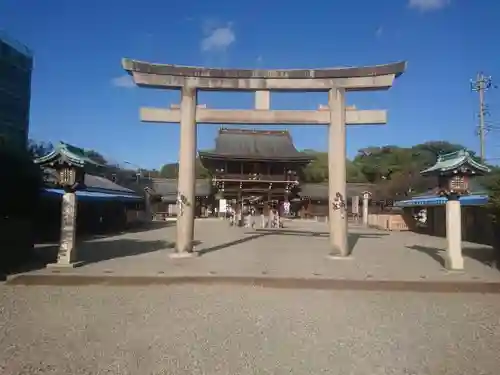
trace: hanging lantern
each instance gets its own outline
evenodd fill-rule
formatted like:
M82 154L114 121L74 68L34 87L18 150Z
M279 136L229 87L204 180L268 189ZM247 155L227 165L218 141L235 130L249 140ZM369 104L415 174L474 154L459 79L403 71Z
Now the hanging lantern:
M59 163L54 166L57 172L58 178L58 184L66 190L73 191L79 188L83 188L84 182L84 175L85 177L84 169L80 167L73 164L64 162L65 163Z

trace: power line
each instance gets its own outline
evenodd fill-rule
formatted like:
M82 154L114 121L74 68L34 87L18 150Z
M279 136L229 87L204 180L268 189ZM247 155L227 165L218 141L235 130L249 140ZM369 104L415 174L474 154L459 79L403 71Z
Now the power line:
M480 157L483 162L485 161L485 134L488 130L485 124L485 117L489 112L487 107L485 104L485 100L484 96L485 92L492 87L497 87L492 84L492 79L490 76L486 76L481 72L477 74L475 81L471 80L470 82L471 90L479 93L479 124L478 133L480 140Z

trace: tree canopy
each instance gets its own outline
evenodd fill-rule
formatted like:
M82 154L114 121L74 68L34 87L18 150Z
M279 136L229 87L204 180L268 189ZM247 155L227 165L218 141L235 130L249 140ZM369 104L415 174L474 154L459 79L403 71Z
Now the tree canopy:
M174 179L178 177L179 169L179 163L169 163L164 165L160 168L159 175L163 178ZM210 178L210 172L204 168L198 157L196 160L196 178Z
M395 145L390 145L382 147L372 146L361 149L352 160L347 159L346 172L348 183L372 183L376 185L376 194L383 199L401 199L406 196L426 191L437 186L437 181L432 178L425 178L420 175L420 171L432 165L436 162L438 155L465 149L463 145L450 143L445 141L432 141L408 147L402 147ZM313 183L323 183L328 181L328 153L308 149L302 151L313 155L313 161L301 171L301 181ZM159 173L162 178L178 178L178 163L170 163L162 166ZM500 177L500 171L499 167L489 166L493 169L491 174L477 179L479 184L489 187L490 183ZM209 171L205 170L198 159L196 172L197 178L204 178L209 177ZM468 150L474 157L475 152Z
M346 172L348 183L375 183L378 195L388 199L396 199L416 193L420 193L436 186L437 182L431 178L425 178L420 175L420 171L434 164L439 154L452 152L466 148L462 145L450 143L445 141L432 141L408 147L402 147L395 145L381 146L371 146L361 149L352 160L347 159ZM109 161L100 153L94 150L87 150L87 155L95 161L108 167L108 174L119 176L118 181L134 178L139 171L143 177L178 178L179 163L166 163L158 170L123 168ZM313 155L313 161L300 172L301 181L312 183L323 183L328 181L328 153L308 149L302 151ZM40 143L29 141L29 152L35 157L41 156L51 151L53 147L50 143ZM489 186L500 177L500 168L491 165L492 174L477 179L481 185ZM196 178L210 178L210 173L202 165L197 157L196 164ZM474 156L474 151L468 150Z
M445 141L432 141L408 147L401 147L394 145L379 147L369 147L359 150L356 156L351 160L347 160L347 181L352 183L359 182L364 182L376 184L378 193L383 196L395 198L425 191L436 186L437 182L435 179L421 177L420 171L432 165L436 162L438 155L465 149L463 145L450 143ZM304 180L308 182L326 182L328 178L328 172L327 153L314 153L316 159L307 166L303 172ZM500 177L500 171L498 167L491 166L493 174L478 179L480 184L488 185L490 180ZM475 157L475 152L468 150Z
M38 142L31 139L29 140L28 141L28 152L32 157L33 158L38 158L46 155L50 153L54 148L52 143L48 142Z

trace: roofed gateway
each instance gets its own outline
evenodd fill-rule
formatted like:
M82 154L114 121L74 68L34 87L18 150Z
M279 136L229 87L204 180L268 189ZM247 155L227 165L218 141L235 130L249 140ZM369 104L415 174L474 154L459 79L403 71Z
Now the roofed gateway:
M202 159L208 159L213 158L220 159L224 158L257 160L293 160L307 162L311 162L311 156L298 151L295 147L291 136L288 131L263 130L254 130L221 128L215 142L216 146L214 151L200 151L199 154Z
M212 182L218 197L237 201L250 200L264 204L264 202L277 204L281 201L287 201L297 195L299 182L298 172L312 160L311 156L296 150L289 131L232 129L221 128L215 141L216 145L215 150L199 152L200 159L204 167L210 171L213 177ZM267 209L267 204L262 208Z

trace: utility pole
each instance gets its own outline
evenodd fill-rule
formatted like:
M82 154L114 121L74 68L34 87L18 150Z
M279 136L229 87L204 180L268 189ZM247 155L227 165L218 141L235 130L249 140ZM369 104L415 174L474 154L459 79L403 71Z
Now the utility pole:
M480 140L480 157L482 162L486 161L485 160L485 131L486 133L485 124L485 114L486 110L484 98L485 91L489 89L492 85L492 81L491 77L486 77L482 72L478 73L475 81L471 80L470 84L471 86L471 90L479 93L479 125L478 132Z

